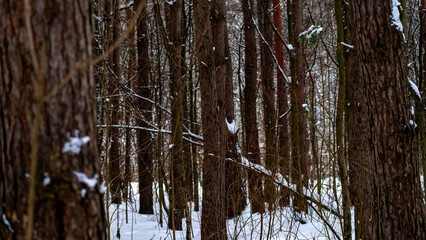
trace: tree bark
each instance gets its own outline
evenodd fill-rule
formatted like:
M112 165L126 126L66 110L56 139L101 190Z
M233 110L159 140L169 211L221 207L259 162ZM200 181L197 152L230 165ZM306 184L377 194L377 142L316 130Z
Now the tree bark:
M342 198L343 220L343 239L352 239L351 234L352 230L351 215L351 204L349 194L347 166L344 141L344 129L345 124L344 119L346 99L346 64L343 50L344 34L343 14L342 1L340 0L335 0L335 12L337 31L337 45L336 54L338 66L338 95L336 119L336 136L337 154L337 158L339 173L342 189Z
M259 141L259 137L257 125L256 103L257 93L257 62L256 39L255 35L256 31L252 17L254 4L252 0L242 0L242 6L244 26L245 50L245 77L244 100L244 125L246 136L247 159L251 162L256 164L260 164ZM248 171L249 199L252 207L251 211L252 213L259 212L263 214L264 210L262 182L262 177L253 171Z
M393 6L392 1L376 1L367 2L351 2L348 7L351 26L351 41L354 47L351 58L352 64L350 70L356 93L362 98L359 103L362 109L360 118L367 121L365 126L355 125L355 128L366 127L366 138L361 140L360 144L366 146L365 161L368 165L362 165L370 175L366 179L371 181L362 186L371 194L371 198L363 199L362 208L373 208L367 209L371 214L368 218L363 216L361 225L364 227L360 236L366 239L426 239L425 210L419 180L419 168L417 156L417 147L414 124L410 124L410 104L408 96L407 61L403 36L392 21ZM359 84L355 86L355 79L359 79Z
M283 74L285 69L283 50L283 43L280 35L283 31L281 15L281 11L280 0L274 0L273 5L274 9L273 13L274 25L277 31L274 34L274 38L275 42L274 47L275 55L278 63L277 66L277 86L278 108L278 162L280 166L280 171L283 176L289 179L290 151L288 125L288 114L289 109L288 102L288 94L287 89L288 87ZM290 204L290 200L288 191L282 189L280 203L281 206L287 206Z
M95 83L91 62L92 38L90 24L89 3L85 1L37 1L30 5L27 1L2 1L0 8L0 70L0 153L0 214L3 220L0 226L0 239L106 239L104 204L101 193L99 156L97 146ZM88 177L96 184L90 185L81 179ZM72 138L79 143L70 148Z
M171 149L170 179L171 185L171 191L169 196L170 208L168 225L170 229L182 230L182 220L184 216L185 204L185 195L186 195L184 186L185 182L185 172L183 154L183 139L182 135L183 121L183 98L184 88L181 76L181 52L182 46L181 37L182 27L181 29L182 8L183 0L177 0L170 3L165 3L165 16L168 41L169 46L167 46L168 52L170 72L170 89L171 101L172 123L172 131L171 142L173 145Z
M152 104L147 99L151 99L151 86L149 77L150 67L148 56L149 43L148 38L147 9L146 11L146 5L142 7L140 14L136 16L137 18L137 75L134 85L134 90L137 95L135 99L135 105L136 109L139 113L135 121L137 126L147 127L149 126L147 122L152 120ZM140 201L139 204L139 213L144 214L153 214L153 194L152 190L153 182L153 172L152 149L153 140L150 132L142 130L136 130L137 146L137 153L138 175L139 186L138 188ZM139 8L140 4L145 4L143 0L137 0L134 4L134 9L136 13L138 8Z
M276 158L276 123L275 100L275 86L273 78L273 57L269 49L272 48L273 42L273 35L270 17L270 11L272 4L271 0L259 0L257 5L258 9L258 23L261 36L259 41L260 47L261 77L261 82L263 98L263 117L265 133L265 167L272 172L276 172L278 170L278 166ZM271 210L275 201L275 186L273 182L269 180L265 182L265 199L268 204L268 208Z
M291 27L289 33L290 42L294 48L294 53L291 54L290 65L291 75L292 79L290 88L291 106L292 110L291 115L292 149L292 164L293 168L291 173L292 181L296 183L298 192L302 193L303 186L307 187L309 178L308 173L309 166L308 155L308 145L306 127L305 111L303 107L304 102L305 74L304 51L303 42L299 37L303 30L303 0L293 0L289 6L288 4L289 19ZM294 208L298 211L307 211L307 202L299 196L295 196Z
M232 63L229 47L227 26L226 23L226 10L225 1L219 1L215 0L211 11L212 27L212 34L215 36L224 36L213 38L214 51L218 92L218 98L221 109L219 110L224 111L225 119L221 120L226 121L229 126L226 132L226 158L233 159L233 161L238 161L238 155L236 147L237 137L236 126L234 120L233 80ZM226 207L227 218L233 218L242 213L246 205L242 175L242 170L240 166L231 161L226 161L225 165L226 187L225 185Z
M109 180L111 192L111 202L117 204L121 204L121 189L120 187L121 183L120 164L121 159L120 152L120 140L119 142L120 135L119 128L110 128L110 134L111 142L109 152L109 162L108 166L109 170ZM109 80L108 86L109 88L108 95L109 93L110 113L111 125L118 125L120 120L119 113L120 96L119 95L119 82L121 79L120 68L120 50L117 46L113 51L111 61L112 76ZM112 42L116 43L120 37L120 19L119 0L112 0L112 10L113 14L112 17Z
M202 186L203 188L203 195L201 225L201 239L226 239L225 187L225 147L223 143L226 142L225 112L223 107L224 99L218 99L219 93L219 89L224 89L224 79L225 75L216 75L215 66L216 68L213 49L213 39L211 17L211 9L215 3L208 0L194 1L195 42L198 56L199 73L201 96L202 121L204 149L203 172ZM224 4L224 2L219 2L219 4Z

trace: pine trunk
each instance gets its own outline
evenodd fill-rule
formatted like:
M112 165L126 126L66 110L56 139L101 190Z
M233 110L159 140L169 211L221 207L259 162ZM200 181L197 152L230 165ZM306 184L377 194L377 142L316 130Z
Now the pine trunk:
M38 1L34 4L24 1L3 1L0 5L0 109L0 165L0 213L2 220L0 227L0 239L106 239L106 231L104 207L102 196L99 155L97 147L95 84L91 59L92 40L89 5L88 1ZM88 185L83 178L90 178L95 184ZM79 144L70 144L74 140ZM74 27L68 27L71 22Z

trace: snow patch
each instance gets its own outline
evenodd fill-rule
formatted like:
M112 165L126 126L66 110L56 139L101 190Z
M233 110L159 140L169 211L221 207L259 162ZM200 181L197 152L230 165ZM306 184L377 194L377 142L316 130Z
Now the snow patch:
M6 216L6 214L2 214L2 218L4 223L8 228L10 232L14 233L14 231L11 226L9 221L8 220Z
M293 51L294 48L293 48L292 44L287 44L287 48L291 51Z
M104 194L106 190L105 182L101 182L103 183L101 184L99 192L102 194Z
M238 129L234 120L233 119L231 123L225 118L226 123L229 131L233 134L235 135L237 133Z
M401 22L400 17L399 7L403 8L398 0L392 0L392 15L390 16L391 18L391 26L395 26L396 29L402 33L405 42L405 36L403 30L403 26Z
M87 191L84 187L81 191L81 196L83 199L86 195Z
M64 153L70 153L71 155L75 155L80 153L82 145L83 145L87 144L90 140L90 138L89 136L79 137L79 131L77 130L75 130L75 137L68 136L69 140L69 141L64 144L62 151Z
M409 124L415 127L416 129L417 125L413 120L409 120Z
M47 172L44 173L43 185L46 186L50 184L51 183L51 179L49 177Z
M320 26L317 26L313 25L309 27L308 30L305 31L299 34L299 37L301 37L305 35L306 35L307 38L310 39L314 36L316 36L320 34L323 30L324 29Z
M415 93L418 98L421 99L421 96L419 90L417 86L413 81L409 80L409 83L410 87Z
M308 105L306 104L302 104L302 108L306 111L309 111Z
M83 183L89 187L91 191L96 186L97 182L97 174L95 174L93 178L90 178L84 173L76 171L74 171L74 173L78 180L79 181Z

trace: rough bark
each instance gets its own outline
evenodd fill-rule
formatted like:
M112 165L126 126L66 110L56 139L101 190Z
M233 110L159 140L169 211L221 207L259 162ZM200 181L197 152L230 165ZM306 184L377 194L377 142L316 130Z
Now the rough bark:
M0 239L25 239L25 232L28 231L27 239L106 239L104 204L101 193L100 182L100 166L97 144L95 85L92 66L88 63L92 56L92 38L90 24L89 2L85 1L39 1L29 6L27 1L1 1L0 8L0 149L0 214L3 220L0 226ZM78 151L72 152L64 146L73 137L89 139ZM92 188L79 179L80 174L99 181ZM4 218L10 225L5 224ZM34 198L30 202L31 194Z
M226 142L226 136L225 111L220 110L224 100L218 100L218 91L225 86L220 86L223 76L216 76L214 55L213 48L213 40L211 18L211 9L215 3L207 0L194 1L194 11L195 41L198 58L201 99L203 138L204 145L203 174L202 184L203 190L202 212L201 223L201 239L226 239L225 187L225 147L223 143Z
M309 178L308 175L309 164L308 157L308 145L306 127L305 111L303 107L304 102L305 74L304 51L303 42L299 37L303 30L303 8L302 0L293 0L288 8L289 15L289 19L291 27L289 33L290 42L294 48L294 53L291 54L290 65L291 75L292 79L290 87L291 107L292 108L291 115L292 153L292 164L293 168L291 173L292 181L296 183L298 192L302 193L303 186L307 187ZM299 196L295 196L294 208L298 211L307 211L307 204L305 200Z
M222 121L228 121L226 123L236 127L234 120L233 82L232 63L229 47L227 26L226 23L226 10L225 1L215 1L211 11L212 27L212 34L215 36L224 36L213 38L214 51L218 92L218 98L221 109L219 110L224 111L225 117ZM226 207L227 218L233 218L239 215L244 209L246 205L243 182L242 179L242 170L240 166L231 161L226 161L225 165L226 187L225 185ZM231 132L229 128L226 130L226 158L235 161L239 159L236 147L237 137L236 128L235 132Z
M257 125L256 109L257 87L257 66L256 35L256 30L252 19L253 9L253 0L242 0L242 5L244 26L245 60L245 65L244 69L245 73L244 104L244 125L246 137L247 158L251 163L260 164L259 141L259 137ZM248 174L249 198L252 208L251 213L259 212L263 213L264 211L262 181L262 177L253 171L249 171Z
M119 128L110 128L110 137L111 139L109 153L109 162L108 166L109 170L109 179L111 194L111 202L117 204L121 204L121 188L120 163L121 159L120 152L120 140L119 142L120 135ZM109 78L108 89L110 108L110 121L111 125L118 125L120 120L119 111L119 106L120 102L119 91L120 72L121 68L120 63L120 48L117 47L113 50L110 64L112 72L112 77ZM112 0L112 9L109 9L113 12L112 19L112 41L113 43L117 42L120 37L120 19L119 0Z
M184 188L185 178L185 172L183 158L183 141L182 137L183 125L183 98L184 88L181 76L181 36L182 28L181 24L182 12L182 0L178 0L169 3L165 3L165 17L168 42L165 43L170 45L167 46L169 63L171 107L172 117L172 127L171 144L173 144L170 155L171 160L170 169L170 173L171 191L169 195L169 201L171 204L171 210L169 213L169 218L168 227L171 229L182 230L182 220L184 216L185 202L185 195L186 193Z
M261 77L261 81L263 101L263 118L265 133L265 167L270 171L275 172L278 170L278 166L276 158L276 123L275 100L275 86L273 76L273 57L270 51L273 46L273 35L270 12L272 4L272 0L259 0L257 5L258 9L258 24L261 36L259 41L260 47ZM272 210L272 206L275 201L275 186L273 182L269 180L265 182L265 199L268 204L268 208Z
M288 125L288 112L289 110L287 92L288 87L283 74L285 68L283 52L283 43L280 36L283 31L281 15L281 11L280 0L274 0L273 4L274 10L273 12L274 26L277 30L274 34L274 38L275 42L274 47L275 55L278 63L277 66L277 83L278 117L278 161L280 168L280 172L284 177L289 178L290 151ZM286 206L290 204L289 194L286 190L282 189L280 203L281 206Z
M405 54L405 45L402 33L391 22L392 6L392 1L378 1L360 2L354 1L349 4L349 17L351 25L351 41L354 46L353 53L351 57L351 76L358 90L354 90L360 97L361 119L367 121L364 126L354 125L355 128L366 127L366 138L361 140L358 144L366 146L364 159L367 164L361 165L369 175L365 179L372 180L361 187L371 194L371 198L364 198L362 207L364 211L370 211L370 217L361 217L362 227L360 237L367 239L426 239L425 211L420 187L415 128L410 122L410 104L408 95L407 64L407 58Z
M337 31L337 42L336 55L338 66L338 96L336 116L336 136L337 154L337 158L339 173L342 189L342 198L343 220L343 239L352 239L351 234L352 230L351 223L351 204L349 195L348 182L347 164L344 141L344 129L345 124L344 119L346 99L346 64L343 50L344 34L343 14L342 1L340 0L335 0L335 12Z
M151 88L149 76L150 68L148 56L149 43L148 40L148 34L147 13L146 6L143 6L138 16L137 14L137 42L137 76L134 83L134 90L137 95L135 99L135 106L138 113L135 120L137 126L149 127L148 126L147 122L152 120L152 104L145 99L151 99ZM153 177L152 144L153 140L150 132L142 130L136 130L137 150L138 177L139 185L138 189L140 198L139 207L139 213L144 214L153 214L153 191L152 193ZM134 6L135 13L141 4L144 4L144 0L136 0Z

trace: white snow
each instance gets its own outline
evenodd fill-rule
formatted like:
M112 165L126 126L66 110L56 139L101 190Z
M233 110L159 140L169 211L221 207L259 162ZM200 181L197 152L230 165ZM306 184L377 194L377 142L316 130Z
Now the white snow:
M308 105L306 104L302 104L302 108L306 111L309 111Z
M409 80L409 83L410 87L415 93L418 98L421 99L421 96L419 90L417 86L413 81Z
M44 174L43 185L46 186L50 184L51 183L51 179L49 178L48 173L45 172Z
M82 146L86 144L90 141L90 137L89 136L79 137L79 131L77 130L75 130L75 137L68 136L69 140L69 141L64 144L62 151L64 153L70 153L71 155L75 155L80 153L81 149Z
M392 0L392 15L390 16L391 18L391 26L395 26L397 30L401 32L403 36L403 37L405 41L405 36L403 30L403 26L400 19L400 15L399 10L398 8L402 6L398 0Z
M230 124L226 118L225 119L226 123L229 131L233 134L235 135L237 133L238 129L234 120L233 119L231 123Z
M293 51L294 48L293 48L292 44L287 44L287 48L291 51Z
M417 125L413 120L409 120L409 124L415 127L417 127Z
M309 39L319 34L323 31L323 28L320 26L311 25L308 29L308 30L305 31L299 34L299 37L301 37L305 35Z
M29 173L25 173L25 177L28 178L30 178L30 174Z
M74 173L78 180L79 181L83 183L88 186L92 191L95 186L96 186L97 182L97 174L95 174L93 178L88 178L86 174L82 172L74 171Z
M81 196L83 199L86 195L87 191L84 187L82 190L81 188Z
M342 43L342 45L352 49L354 49L354 46L343 42L340 42L341 45Z
M8 228L10 232L14 233L14 231L11 226L9 221L8 220L6 216L6 214L2 214L2 218L4 223Z
M101 182L103 183L101 184L99 192L102 194L104 194L106 190L105 182Z

